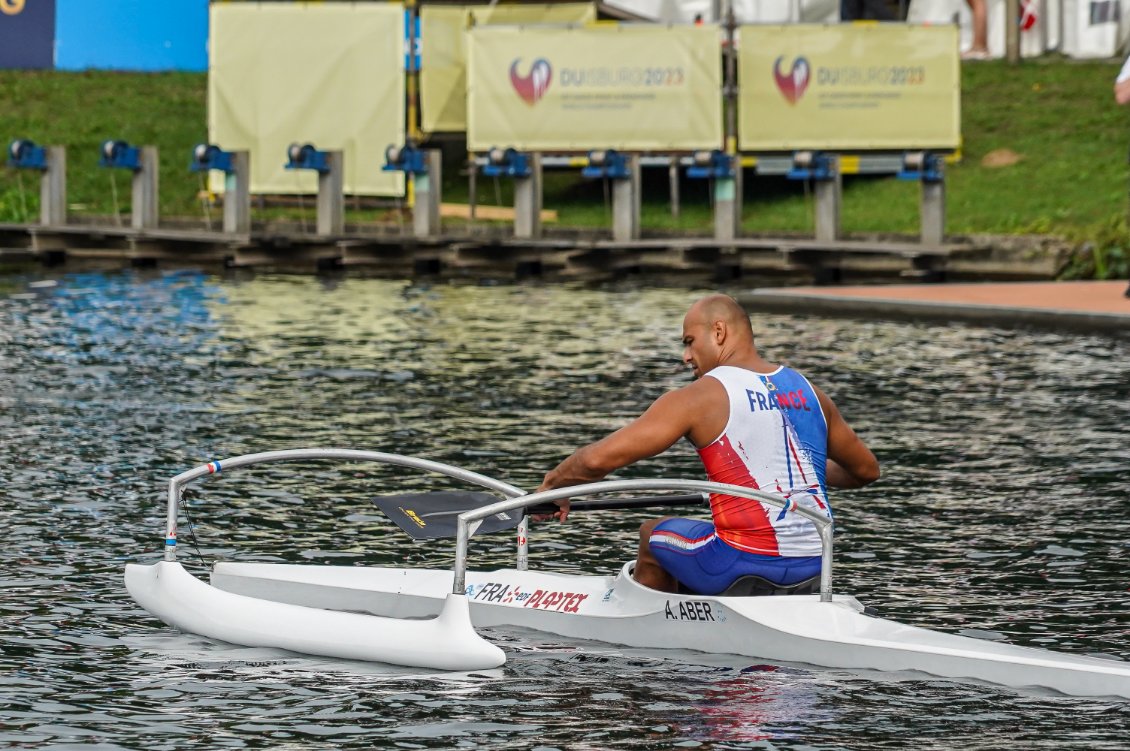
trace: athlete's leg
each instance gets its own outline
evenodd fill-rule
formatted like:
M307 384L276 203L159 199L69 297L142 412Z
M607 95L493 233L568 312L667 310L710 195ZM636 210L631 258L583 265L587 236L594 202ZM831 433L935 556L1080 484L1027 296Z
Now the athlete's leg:
M640 528L640 541L633 575L636 581L644 586L664 592L675 592L677 588L677 581L662 568L650 550L649 541L654 528L660 523L673 517L667 517L650 520L643 523Z
M646 553L667 577L668 591L687 591L709 593L714 583L712 579L729 568L728 560L717 560L712 543L717 541L713 524L707 521L677 517L667 517L642 528L641 548L646 544ZM724 551L732 557L737 552L724 547Z

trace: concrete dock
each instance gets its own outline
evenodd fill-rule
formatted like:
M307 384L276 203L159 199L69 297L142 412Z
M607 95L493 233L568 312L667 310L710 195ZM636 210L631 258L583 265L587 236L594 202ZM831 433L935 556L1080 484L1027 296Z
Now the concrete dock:
M858 317L960 321L980 324L1099 330L1130 335L1130 300L1127 280L1108 281L1012 282L814 287L760 288L738 296L750 309Z
M92 263L137 267L243 268L302 273L345 271L400 277L465 277L486 279L604 280L636 275L654 275L664 282L746 288L736 296L751 309L857 317L921 319L1130 333L1130 299L1125 281L1052 282L1065 257L1063 248L1034 237L1014 246L965 237L940 246L888 238L821 240L791 237L741 237L723 241L699 237L666 237L617 242L592 232L529 241L496 235L452 235L430 238L407 237L395 228L376 233L317 236L292 228L241 235L170 227L158 229L74 225L58 227L0 224L0 268L23 264L62 267ZM816 282L819 286L782 286Z
M244 233L227 233L182 227L141 228L76 224L57 226L0 224L0 262L27 261L53 266L96 261L143 267L248 268L295 273L353 270L368 274L515 279L542 277L548 281L613 279L628 275L676 275L692 283L758 280L762 284L855 284L881 282L933 282L989 279L1039 281L1054 278L1066 257L1066 248L1039 238L1010 239L957 237L937 245L903 237L859 237L819 240L808 237L736 237L726 240L690 235L611 240L605 232L588 230L562 231L537 239L517 239L501 227L485 233L454 233L418 238L395 226L353 228L336 235L313 235L303 227L281 226Z

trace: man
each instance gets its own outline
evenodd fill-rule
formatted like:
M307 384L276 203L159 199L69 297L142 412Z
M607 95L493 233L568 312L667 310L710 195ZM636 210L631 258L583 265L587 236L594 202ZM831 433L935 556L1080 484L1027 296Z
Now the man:
M639 460L659 454L684 436L696 447L711 480L756 488L796 500L803 506L831 516L825 487L858 488L879 478L878 460L841 417L832 400L796 371L767 362L757 353L749 316L731 297L713 294L693 304L683 320L683 359L691 368L696 381L660 397L639 418L608 436L576 451L545 476L539 491L597 481L614 471ZM711 496L712 522L668 517L643 523L634 576L643 585L671 593L681 587L703 594L718 594L743 575L758 575L780 586L792 585L820 574L820 540L814 524L800 515L736 496ZM569 501L559 501L556 517L563 522L569 513Z

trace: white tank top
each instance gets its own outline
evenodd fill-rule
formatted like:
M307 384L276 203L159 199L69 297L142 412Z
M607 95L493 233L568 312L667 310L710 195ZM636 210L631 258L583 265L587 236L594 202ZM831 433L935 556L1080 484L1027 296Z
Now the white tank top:
M710 480L760 489L796 501L799 505L832 517L825 486L827 447L827 423L814 388L804 376L783 365L768 375L732 366L720 366L705 374L723 384L729 399L729 419L716 441L698 450ZM710 500L717 536L731 546L757 554L796 557L821 555L821 540L814 524L798 514L755 501L716 493Z

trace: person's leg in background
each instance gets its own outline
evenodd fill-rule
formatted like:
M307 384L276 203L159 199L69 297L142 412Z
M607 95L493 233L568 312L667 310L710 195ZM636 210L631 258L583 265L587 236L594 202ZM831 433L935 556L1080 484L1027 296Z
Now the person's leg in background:
M986 0L965 0L972 14L972 42L970 48L963 53L962 58L967 59L987 59L989 55L987 39L987 13Z

